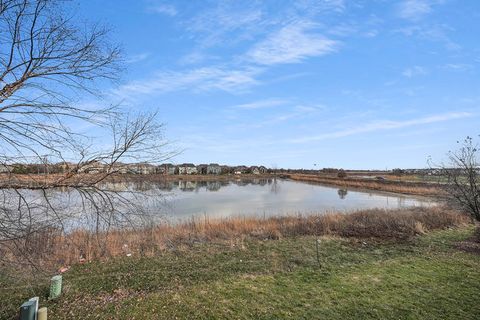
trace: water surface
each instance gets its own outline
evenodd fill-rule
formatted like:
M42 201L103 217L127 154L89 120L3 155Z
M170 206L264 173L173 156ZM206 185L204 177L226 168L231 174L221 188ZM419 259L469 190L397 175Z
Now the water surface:
M424 198L387 193L362 191L311 184L302 182L279 179L257 179L245 180L239 179L231 181L184 181L166 182L160 186L166 196L164 204L159 210L171 220L181 220L196 216L216 218L235 216L263 216L302 214L323 213L335 211L350 211L373 208L387 208L391 209L415 206L430 206L432 202Z

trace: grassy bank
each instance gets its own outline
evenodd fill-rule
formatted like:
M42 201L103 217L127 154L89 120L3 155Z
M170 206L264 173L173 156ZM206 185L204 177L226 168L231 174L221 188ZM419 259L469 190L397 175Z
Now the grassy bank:
M445 194L440 185L433 183L406 181L385 179L385 180L364 179L356 177L349 177L341 179L333 176L321 175L299 174L285 174L284 177L292 180L336 186L347 188L352 188L365 189L389 192L399 193L412 195L431 196L435 197L442 196Z
M75 266L64 275L64 294L60 300L46 303L49 308L49 319L279 319L478 319L480 312L478 297L480 293L480 255L459 251L455 244L470 237L473 231L470 226L433 232L402 241L330 237L321 237L317 256L316 243L318 238L313 236L288 237L276 240L247 239L239 244L197 243L188 248L165 251L154 257L122 257L103 262L94 262ZM45 306L46 285L41 281L33 288L15 288L12 278L4 278L0 292L0 319L14 319L15 311L24 299L39 294Z
M480 313L477 297L480 292L480 256L457 249L455 244L470 237L473 231L464 215L444 207L359 211L355 213L261 219L236 218L212 221L192 221L179 225L110 233L104 241L90 233L78 231L67 238L48 236L48 254L55 263L72 263L72 267L64 276L64 296L56 302L46 302L49 274L42 276L37 273L34 285L27 285L30 281L19 278L20 273L2 267L0 275L0 319L14 319L18 306L27 298L38 295L50 309L50 319L124 319L260 318L264 319L291 318L328 319L355 318L475 319ZM40 237L35 239L40 255L42 246ZM78 258L82 255L87 258L85 263L79 263Z

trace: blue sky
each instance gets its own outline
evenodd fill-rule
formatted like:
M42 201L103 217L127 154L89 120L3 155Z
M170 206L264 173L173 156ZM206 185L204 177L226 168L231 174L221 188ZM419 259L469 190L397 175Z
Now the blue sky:
M185 152L174 158L175 162L250 164L296 168L333 167L379 169L399 167L425 167L428 155L438 160L464 136L480 134L480 2L475 0L416 0L394 1L381 0L215 1L119 1L82 1L78 4L81 15L89 21L99 21L112 27L112 40L122 43L128 68L120 82L105 89L107 101L118 101L135 110L159 110L161 121L166 124L165 136Z

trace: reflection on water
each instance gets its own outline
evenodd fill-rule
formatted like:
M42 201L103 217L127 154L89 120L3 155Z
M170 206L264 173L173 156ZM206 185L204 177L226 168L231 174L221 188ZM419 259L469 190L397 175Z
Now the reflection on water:
M345 199L348 193L348 190L346 189L338 189L337 193L338 193L339 198L343 200L344 199Z
M143 214L160 221L166 219L173 222L189 219L193 217L204 217L217 218L247 215L262 217L295 214L303 215L374 208L399 208L412 206L433 205L431 201L425 199L386 193L360 191L309 184L301 182L271 178L269 179L245 179L210 181L191 181L187 180L167 181L150 181L105 183L103 187L118 195L115 209L121 213L110 216L103 223L109 226L113 219L129 222L141 219ZM69 216L64 226L68 229L80 226L85 227L97 227L98 217L94 209L104 212L110 208L107 201L105 208L93 208L87 206L79 191L66 189L48 190L49 201L48 205L39 190L22 190L23 197L28 201L31 212L39 217L37 221L47 221L55 212L49 209L51 205ZM15 208L18 204L18 197L15 197L13 191L3 190L6 205Z
M116 184L111 187L137 190L144 192L151 190L160 190L165 201L160 206L158 201L150 205L150 211L164 215L171 221L188 219L195 216L222 217L245 215L269 216L275 215L320 213L336 211L348 211L372 208L398 208L411 206L432 205L431 201L424 199L387 193L367 192L309 184L301 182L271 178L269 179L245 179L213 181L190 181L186 180L174 181L127 183L122 185Z

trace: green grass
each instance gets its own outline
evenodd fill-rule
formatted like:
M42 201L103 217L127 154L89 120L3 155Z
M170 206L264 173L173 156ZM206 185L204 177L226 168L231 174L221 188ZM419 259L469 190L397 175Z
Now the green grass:
M169 252L155 258L139 258L127 257L103 263L93 263L76 266L64 275L64 294L59 301L46 303L44 298L47 292L46 285L28 289L0 289L0 319L13 318L16 309L24 299L36 294L41 296L43 304L49 306L49 319L275 319L480 319L480 255L458 251L453 244L471 236L472 228L433 232L406 242L385 242L369 240L323 239L320 244L320 267L317 263L314 236L263 241L247 241L237 246L214 244L203 244L178 252ZM11 287L13 281L0 277L1 287Z

